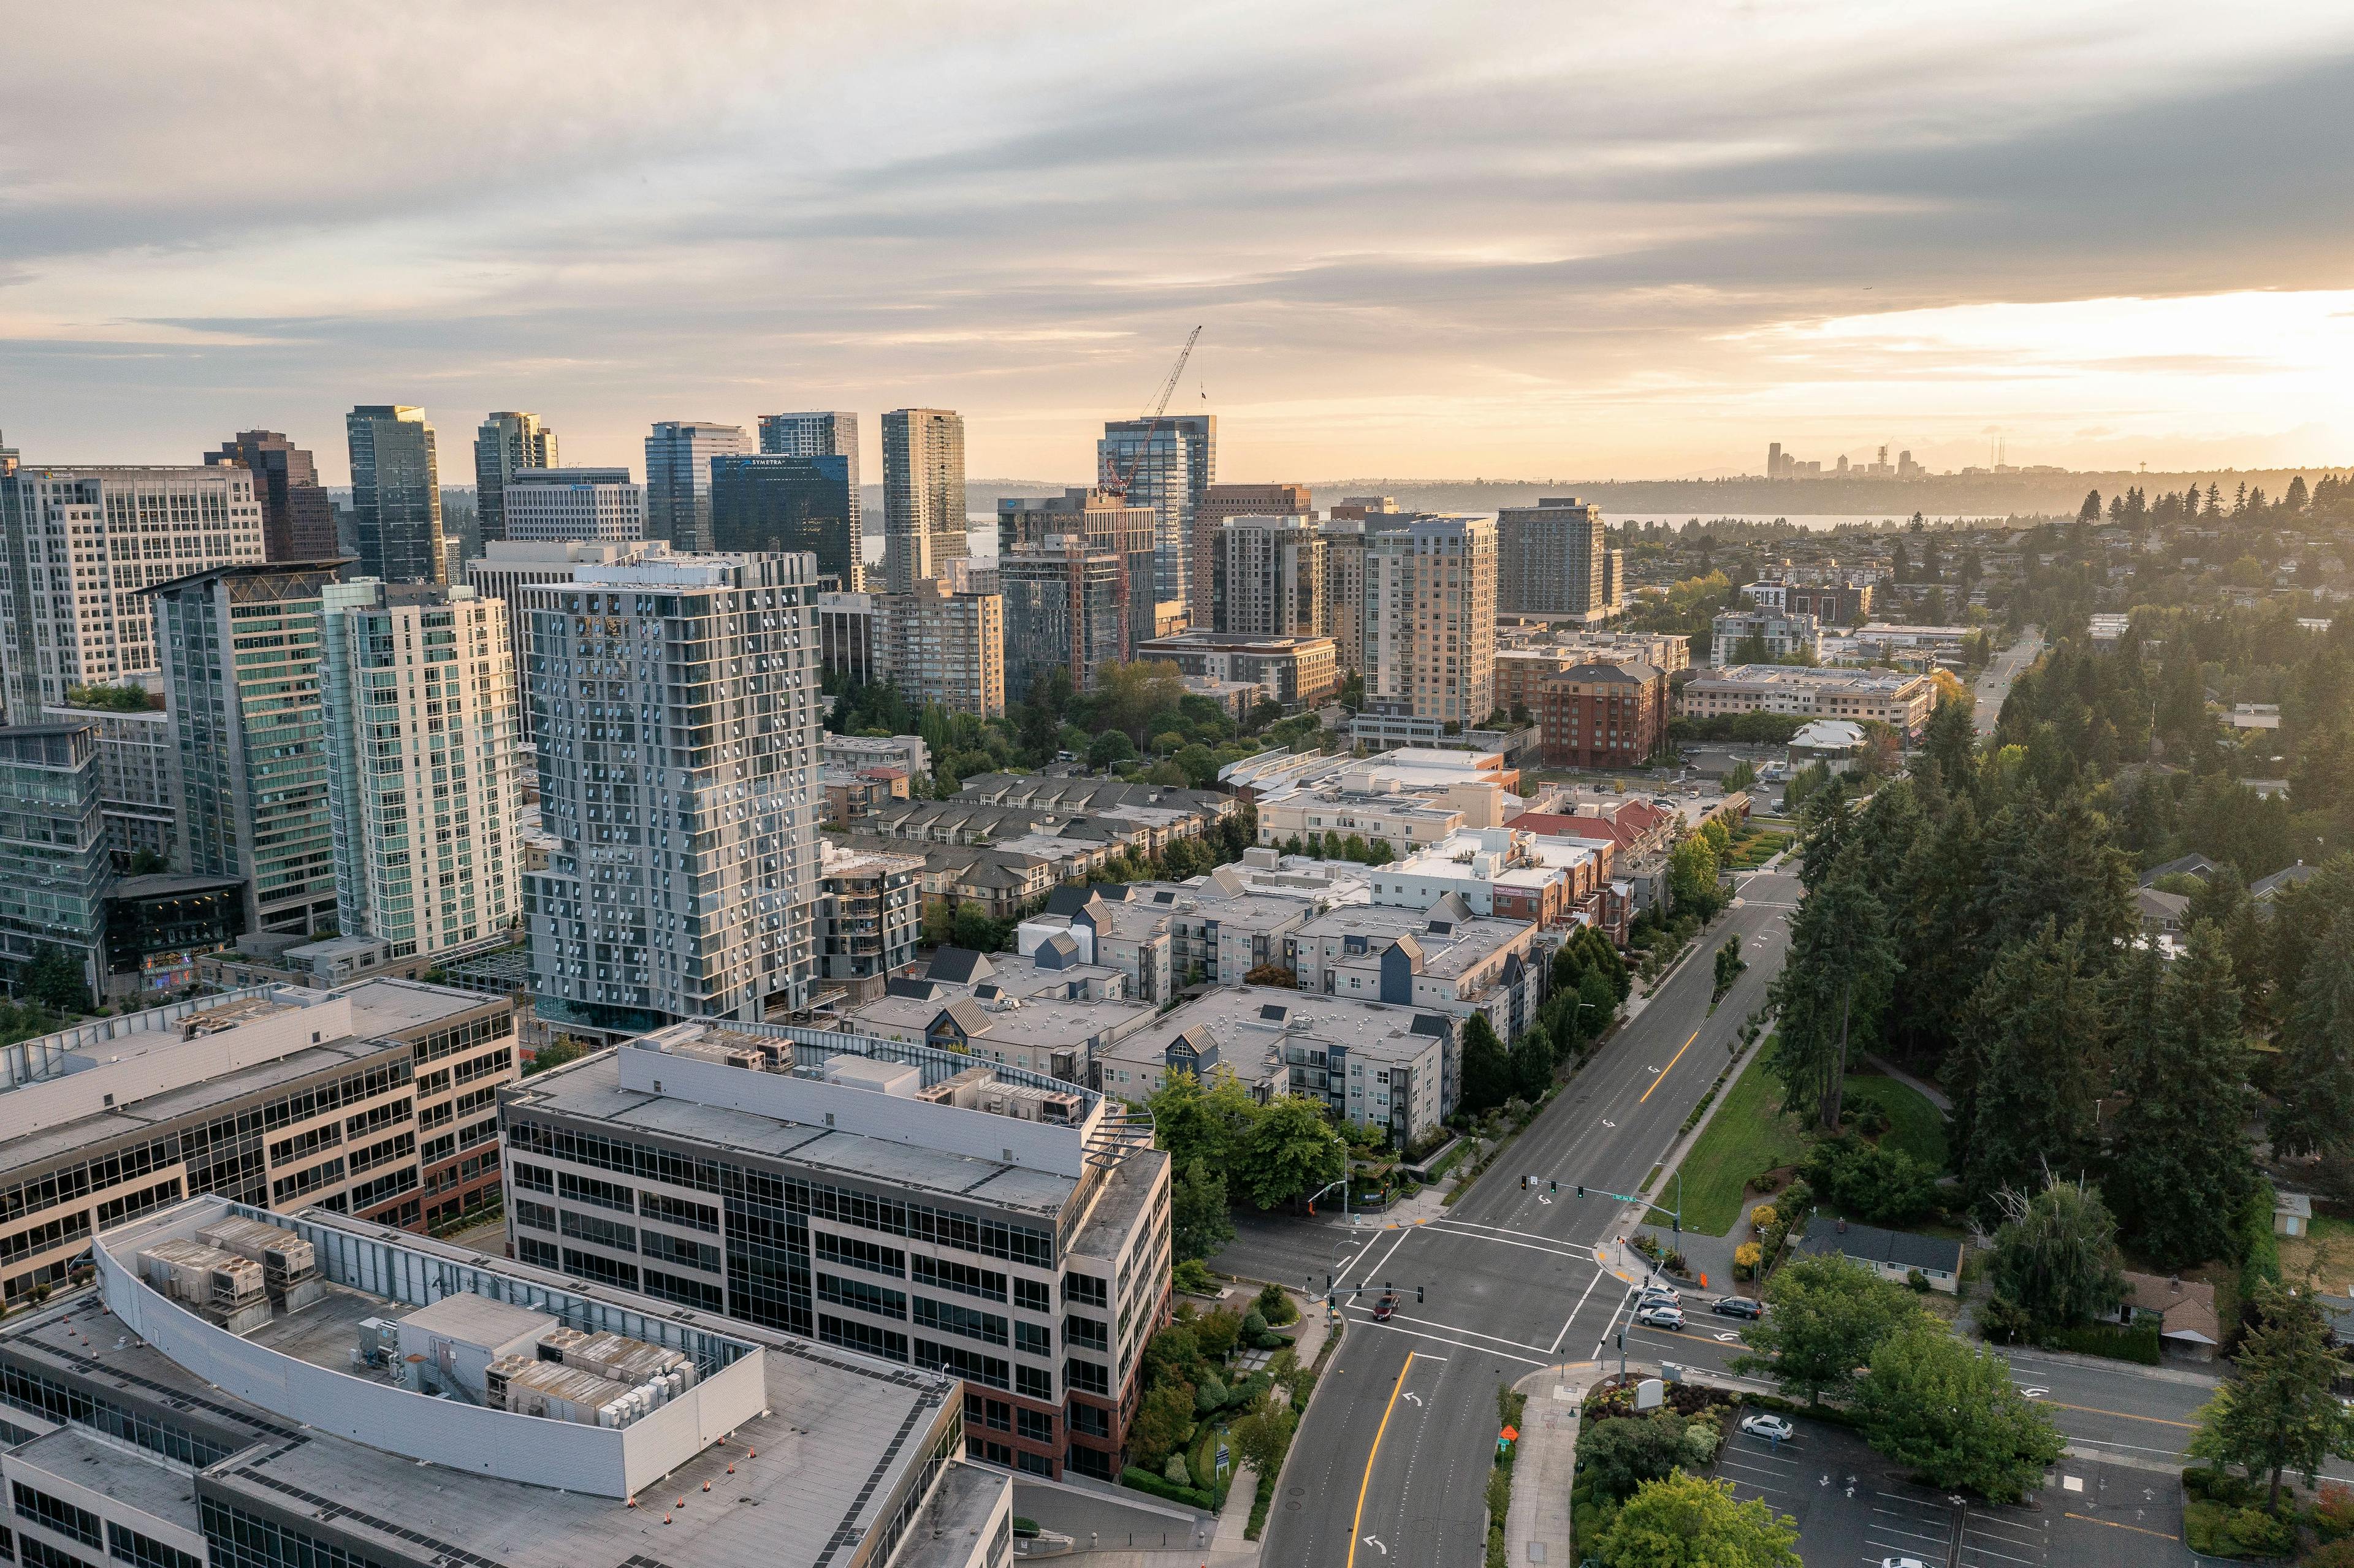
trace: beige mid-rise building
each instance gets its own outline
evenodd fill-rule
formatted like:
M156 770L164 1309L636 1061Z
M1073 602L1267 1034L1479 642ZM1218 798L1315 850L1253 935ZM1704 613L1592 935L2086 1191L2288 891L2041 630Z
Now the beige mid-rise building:
M1249 637L1313 637L1327 635L1329 618L1326 597L1328 544L1313 519L1302 515L1277 516L1249 515L1227 519L1218 537L1224 562L1219 630Z
M955 593L939 578L918 579L908 593L875 596L874 648L884 671L917 706L935 702L950 712L989 717L1005 712L1007 684L1004 598L998 592Z
M1738 665L1701 673L1682 688L1680 709L1684 715L1700 718L1759 712L1882 722L1908 734L1919 734L1937 701L1935 684L1930 676L1871 671L1776 665Z
M1364 675L1367 708L1374 714L1473 727L1485 718L1493 706L1497 557L1496 524L1487 517L1417 515L1370 533L1367 537Z
M1190 624L1196 629L1229 630L1225 577L1226 566L1220 533L1227 519L1243 516L1274 517L1312 516L1313 496L1309 486L1293 483L1227 483L1207 485L1194 509L1192 553L1196 563L1208 563L1189 584L1188 609Z

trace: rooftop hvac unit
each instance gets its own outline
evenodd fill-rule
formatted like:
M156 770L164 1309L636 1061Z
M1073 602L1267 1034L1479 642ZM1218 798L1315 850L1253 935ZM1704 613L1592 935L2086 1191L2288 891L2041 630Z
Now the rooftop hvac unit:
M196 1240L261 1264L269 1291L279 1296L316 1277L315 1250L311 1243L279 1226L243 1218L228 1218L196 1231Z

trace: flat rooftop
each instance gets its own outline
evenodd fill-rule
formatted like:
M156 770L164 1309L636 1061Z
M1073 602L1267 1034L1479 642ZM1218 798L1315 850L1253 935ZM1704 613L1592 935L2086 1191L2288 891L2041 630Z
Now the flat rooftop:
M1245 1082L1273 1069L1284 1045L1297 1044L1323 1049L1336 1044L1381 1062L1413 1061L1436 1040L1452 1033L1453 1018L1436 1009L1255 986L1215 990L1165 1014L1106 1054L1106 1059L1138 1065L1160 1066L1171 1042L1188 1030L1207 1028Z
M527 1080L518 1103L569 1117L609 1122L617 1129L634 1128L720 1150L792 1161L946 1197L973 1200L1030 1212L1051 1221L1077 1191L1077 1180L1020 1166L672 1097L622 1088L617 1052L606 1052ZM944 1003L926 1003L934 1013Z
M1530 922L1490 916L1450 917L1403 906L1341 906L1326 913L1297 933L1301 938L1362 936L1367 938L1370 958L1400 937L1412 935L1425 954L1424 972L1441 976L1461 973L1532 928ZM1434 924L1449 927L1444 931L1431 929Z

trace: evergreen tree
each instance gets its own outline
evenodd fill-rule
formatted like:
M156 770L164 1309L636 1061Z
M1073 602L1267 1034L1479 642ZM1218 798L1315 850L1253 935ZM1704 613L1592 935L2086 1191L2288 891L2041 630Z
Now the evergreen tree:
M1512 1094L1512 1075L1505 1048L1484 1013L1473 1012L1463 1027L1461 1101L1465 1109L1477 1113L1503 1104Z
M1901 1049L1913 1062L1940 1063L1954 1045L1960 1014L1983 968L1970 918L1972 901L1983 873L1983 848L1976 812L1967 795L1949 803L1944 819L1918 842L1905 875L1903 899L1893 907L1902 974L1903 1004L1890 1012Z
M2151 1001L2127 1007L2128 1027L2141 1033L2117 1040L2117 1088L2126 1098L2112 1128L2113 1159L2105 1187L2128 1246L2167 1267L2183 1267L2223 1254L2232 1246L2234 1225L2256 1179L2243 1128L2254 1107L2246 1078L2249 1056L2241 1031L2240 998L2220 931L2204 922L2192 926L2186 952L2165 967ZM2145 956L2135 979L2140 995L2148 996L2147 967L2161 960Z
M2062 932L2048 919L2037 938L2003 950L1973 992L1961 1021L1961 1035L1946 1076L1955 1097L1954 1142L1964 1189L1981 1213L1990 1213L1995 1194L2005 1187L2041 1187L2044 1171L2073 1178L2092 1163L2097 1075L2090 1046L2100 1039L2102 1014L2094 980L2084 974L2078 952L2081 931Z
M2354 1414L2331 1393L2331 1383L2342 1365L2330 1352L2328 1325L2313 1296L2265 1284L2255 1298L2259 1324L2243 1340L2237 1360L2238 1377L2223 1383L2213 1399L2199 1412L2199 1425L2188 1450L2194 1457L2239 1467L2252 1478L2264 1476L2270 1482L2269 1506L2277 1510L2283 1475L2295 1471L2315 1485L2320 1467L2328 1457L2354 1456Z
M1553 1085L1554 1058L1551 1041L1542 1030L1532 1029L1524 1032L1511 1048L1508 1065L1515 1096L1532 1103L1541 1102Z
M2286 997L2277 1074L2279 1102L2269 1119L2275 1151L2287 1155L2344 1159L2354 1153L2354 908L2342 904L2324 911L2292 995ZM2312 886L2336 881L2335 877L2317 877Z
M1810 891L1824 881L1845 845L1853 825L1849 807L1849 796L1842 776L1832 775L1826 783L1808 794L1799 810L1799 875L1803 885Z
M1790 952L1771 992L1780 1028L1771 1066L1786 1086L1787 1105L1810 1110L1826 1129L1838 1128L1844 1074L1852 1042L1870 1041L1894 980L1898 961L1884 910L1858 871L1843 868L1805 896L1791 927Z
M1977 736L1970 703L1967 699L1941 702L1933 712L1924 733L1921 752L1914 764L1916 774L1933 774L1946 793L1957 796L1968 791L1976 778Z

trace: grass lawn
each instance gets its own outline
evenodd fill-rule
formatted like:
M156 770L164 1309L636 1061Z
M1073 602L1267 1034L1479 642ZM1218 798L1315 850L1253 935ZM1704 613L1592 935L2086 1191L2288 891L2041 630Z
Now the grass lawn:
M1893 1078L1875 1075L1851 1075L1846 1079L1845 1091L1850 1097L1861 1092L1872 1097L1888 1112L1893 1125L1882 1140L1884 1146L1896 1148L1929 1166L1933 1171L1944 1172L1948 1159L1943 1114L1918 1091Z
M2325 1215L2315 1215L2307 1236L2277 1238L2284 1280L2294 1282L2311 1280L2327 1292L2343 1295L2354 1287L2354 1222Z
M1682 1165L1684 1219L1687 1226L1708 1234L1724 1236L1743 1216L1742 1197L1749 1181L1776 1167L1797 1162L1808 1145L1794 1118L1781 1113L1782 1088L1765 1065L1766 1051L1760 1050L1737 1077Z

